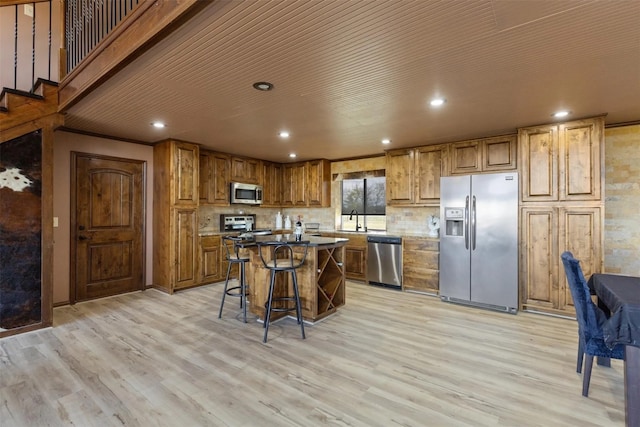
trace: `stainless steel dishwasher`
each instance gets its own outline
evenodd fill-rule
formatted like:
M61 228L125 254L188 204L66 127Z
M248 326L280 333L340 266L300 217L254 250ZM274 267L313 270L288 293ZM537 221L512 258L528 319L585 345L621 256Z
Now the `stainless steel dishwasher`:
M367 236L368 247L367 276L368 284L383 286L401 290L402 284L402 238L393 236Z

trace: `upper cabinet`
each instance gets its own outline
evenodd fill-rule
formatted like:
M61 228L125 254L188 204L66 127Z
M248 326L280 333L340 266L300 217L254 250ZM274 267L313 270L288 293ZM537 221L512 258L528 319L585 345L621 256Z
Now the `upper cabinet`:
M386 173L387 205L439 205L440 191L440 177L448 175L448 153L446 145L435 145L409 149L390 150L386 154Z
M440 177L448 175L448 152L446 144L415 148L415 204L427 204L438 205L440 198Z
M331 166L329 160L314 160L306 163L306 175L307 184L306 188L307 192L307 206L312 207L326 207L330 206L331 180Z
M503 171L516 169L516 135L508 135L504 136L464 141L451 144L451 174L469 174L490 171Z
M225 154L206 151L202 150L200 153L200 159L199 163L200 169L199 173L200 183L199 192L200 204L207 204L225 206L229 205L230 158L230 156Z
M331 202L330 185L330 162L324 159L305 162L286 164L282 165L282 205L289 206L329 207Z
M260 184L260 180L262 171L261 168L261 161L256 159L232 156L231 159L231 181L238 182L256 184Z
M262 163L262 178L261 183L263 186L263 200L262 207L279 207L282 203L282 193L283 167L281 164L264 161Z
M160 165L156 179L164 183L172 183L166 187L170 197L169 201L172 205L181 206L197 206L199 197L198 184L199 147L195 144L176 141L165 141L154 146L154 164Z
M601 200L601 168L604 132L604 117L597 117L559 124L539 126L519 129L518 136L521 148L522 176L522 202L538 201Z

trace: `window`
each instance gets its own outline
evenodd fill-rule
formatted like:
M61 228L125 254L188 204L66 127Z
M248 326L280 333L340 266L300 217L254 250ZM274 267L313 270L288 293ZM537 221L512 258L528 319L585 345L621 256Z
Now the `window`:
M365 229L378 230L386 230L386 181L385 177L372 177L361 179L344 179L342 182L342 195L341 228L345 230L356 230L356 221L359 226L359 230L364 231Z

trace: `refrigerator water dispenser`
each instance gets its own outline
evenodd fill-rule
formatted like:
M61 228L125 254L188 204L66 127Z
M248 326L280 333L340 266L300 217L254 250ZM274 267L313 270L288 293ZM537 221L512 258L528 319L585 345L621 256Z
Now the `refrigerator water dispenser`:
M445 207L444 211L445 213L445 234L448 236L464 236L464 208L450 207Z

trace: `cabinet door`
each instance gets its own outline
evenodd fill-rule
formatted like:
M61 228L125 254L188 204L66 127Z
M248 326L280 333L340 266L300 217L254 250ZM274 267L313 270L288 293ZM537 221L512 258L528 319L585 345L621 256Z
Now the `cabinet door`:
M218 236L204 236L200 238L200 256L199 260L200 278L200 283L210 283L218 280L222 277L221 270L221 238Z
M287 164L282 166L282 205L287 206L293 206L294 202L294 166L291 164Z
M197 209L178 208L180 209L174 209L173 219L174 227L174 263L175 267L174 276L174 289L191 286L196 284L197 276Z
M261 170L260 165L260 161L256 159L236 157L231 157L231 180L234 181L246 183L259 184Z
M537 208L523 208L521 218L521 254L522 258L520 279L521 283L520 292L523 308L551 312L559 307L558 272L559 255L557 247L557 209L552 207L541 207Z
M507 136L491 138L482 140L482 171L503 171L516 169L516 152L517 140L516 135L509 135Z
M467 141L451 144L451 174L467 174L476 173L481 171L481 161L480 140L470 140L472 141Z
M345 251L345 256L346 260L345 265L345 276L350 279L361 280L366 280L366 254L367 250L366 247L354 246L346 246Z
M298 163L293 166L293 180L292 184L293 190L293 201L294 205L299 206L306 206L307 202L306 195L307 168L305 163Z
M228 206L230 203L229 195L230 187L230 156L218 153L213 153L211 156L212 168L212 176L210 180L209 201L212 204L223 206Z
M400 205L413 204L415 188L414 183L414 149L403 149L390 151L386 153L386 173L387 205Z
M557 126L543 126L543 127L519 129L518 138L521 151L522 173L522 201L553 201L558 200L558 139Z
M601 200L601 156L604 122L603 118L594 118L567 123L559 125L559 143L561 164L560 169L560 200Z
M428 146L415 149L415 178L417 182L415 202L422 204L439 204L440 196L440 178L447 174L446 168L447 162L447 146L441 145L436 146Z
M282 176L282 165L263 161L262 167L263 202L262 207L280 206L281 202Z
M584 276L588 279L592 273L602 272L602 239L601 228L602 220L600 207L561 207L559 211L559 254L567 250L572 252L575 258L579 260ZM561 262L559 262L560 274L560 292L558 304L560 309L566 309L573 306L572 299Z
M212 175L213 171L212 158L210 157L210 153L201 150L199 156L199 198L200 204L205 204L209 203L209 196L211 185Z
M230 159L229 156L224 154L204 151L200 151L200 157L199 167L199 196L201 204L208 204L224 206L229 206Z
M173 183L172 190L174 195L173 199L174 205L197 205L199 197L199 177L198 172L200 160L198 146L194 144L177 142L172 145L173 151L173 169L169 178Z
M417 291L432 294L438 294L439 290L439 242L435 239L405 237L402 241L403 253L402 251L403 267L403 289Z
M330 207L330 163L326 160L316 160L314 161L307 162L307 202L308 206L319 207Z

